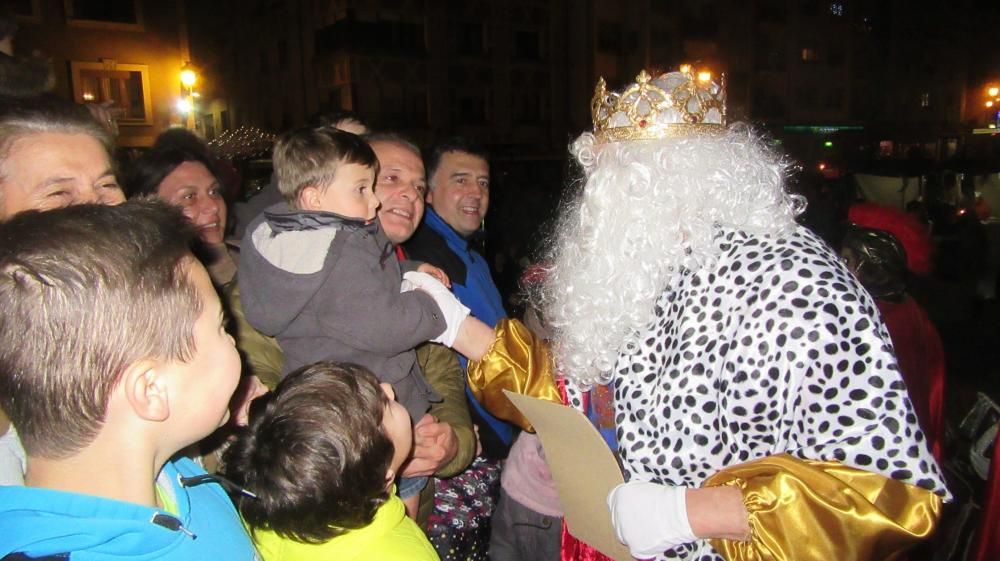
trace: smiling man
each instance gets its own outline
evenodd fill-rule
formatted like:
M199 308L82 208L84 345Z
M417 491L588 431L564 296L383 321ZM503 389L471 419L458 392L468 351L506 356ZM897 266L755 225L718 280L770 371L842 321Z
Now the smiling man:
M454 352L440 345L426 343L417 348L418 361L427 380L442 397L442 402L431 404L431 409L423 418L416 420L414 455L401 473L408 477L428 476L451 477L465 469L473 459L476 447L475 438L464 397L464 374L460 369ZM375 193L381 203L378 213L379 222L390 241L398 246L408 240L420 225L425 209L424 199L427 189L423 163L418 147L407 139L394 133L381 133L365 137L381 163Z
M480 229L489 205L489 191L490 183L489 166L483 153L458 149L441 152L440 147L436 153L436 165L432 168L431 179L432 190L427 194L427 200L438 215L462 237L468 238Z
M413 455L400 473L405 477L434 476L421 494L417 519L442 558L474 558L475 551L485 552L488 545L488 535L474 530L485 525L475 512L452 507L456 505L479 503L492 507L493 503L475 492L476 487L461 484L483 473L481 460L469 467L476 454L477 443L465 395L465 374L459 364L456 353L439 344L425 343L416 348L417 359L426 379L443 400L432 404L430 411L415 423ZM386 235L397 247L412 237L424 217L427 185L420 149L406 138L391 132L365 136L380 162L375 192L381 203L378 213L379 220Z
M409 239L420 224L424 211L424 201L427 191L427 183L419 148L403 137L392 133L384 133L365 136L380 162L380 170L377 180L375 192L381 203L378 214L379 221L388 238L395 244L400 244Z
M501 297L492 277L486 260L476 249L474 239L481 230L483 220L489 207L490 183L489 167L486 151L460 138L454 138L434 146L426 160L426 169L430 187L427 197L428 208L422 225L405 246L408 255L413 259L426 262L441 268L449 275L453 291L460 301L471 310L471 314L492 327L506 315ZM485 454L489 458L502 458L506 456L513 439L513 429L510 425L493 417L470 395L475 421L479 428ZM463 368L467 365L463 357Z

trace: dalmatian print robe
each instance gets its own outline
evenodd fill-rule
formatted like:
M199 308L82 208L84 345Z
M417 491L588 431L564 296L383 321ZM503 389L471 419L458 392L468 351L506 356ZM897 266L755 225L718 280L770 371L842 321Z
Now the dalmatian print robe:
M929 452L896 365L890 339L874 303L827 245L801 226L787 239L779 240L730 231L720 234L720 259L712 269L679 273L656 304L655 317L635 354L619 356L614 374L616 419L619 451L627 477L695 488L721 468L784 452L803 459L831 460L910 483L948 496L939 469ZM705 539L664 553L659 559L722 560Z

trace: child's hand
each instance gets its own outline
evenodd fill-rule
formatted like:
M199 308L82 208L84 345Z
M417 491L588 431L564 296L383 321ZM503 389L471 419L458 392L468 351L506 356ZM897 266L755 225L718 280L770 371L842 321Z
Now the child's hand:
M428 273L417 271L405 272L400 291L407 291L417 289L424 291L433 298L443 317L446 325L445 330L430 341L444 344L451 348L459 334L459 331L471 311L466 307L439 281ZM478 360L485 351L485 347L482 352L473 359ZM490 329L490 341L492 341L492 329Z
M441 269L428 263L424 263L417 267L417 271L429 274L438 280L447 288L451 288L450 280L447 274Z

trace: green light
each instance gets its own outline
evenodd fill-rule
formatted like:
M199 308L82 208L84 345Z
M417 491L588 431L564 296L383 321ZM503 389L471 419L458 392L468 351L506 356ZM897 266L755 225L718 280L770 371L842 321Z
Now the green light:
M825 141L824 143L824 147L829 148L833 147L833 142L831 141Z
M782 128L787 132L795 132L819 134L829 134L841 131L860 131L864 130L864 126L852 125L787 125Z

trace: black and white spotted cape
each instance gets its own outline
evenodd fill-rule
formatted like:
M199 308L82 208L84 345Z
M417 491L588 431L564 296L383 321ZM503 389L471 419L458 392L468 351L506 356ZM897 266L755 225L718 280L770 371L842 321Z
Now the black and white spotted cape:
M784 452L803 459L837 461L948 495L938 467L929 452L896 365L890 339L873 301L825 243L800 226L793 235L781 240L728 231L719 235L719 261L709 270L679 272L656 303L655 318L644 333L637 353L620 355L614 372L616 421L619 451L628 479L649 480L671 485L696 487L721 468ZM667 551L658 559L722 560L706 540Z

